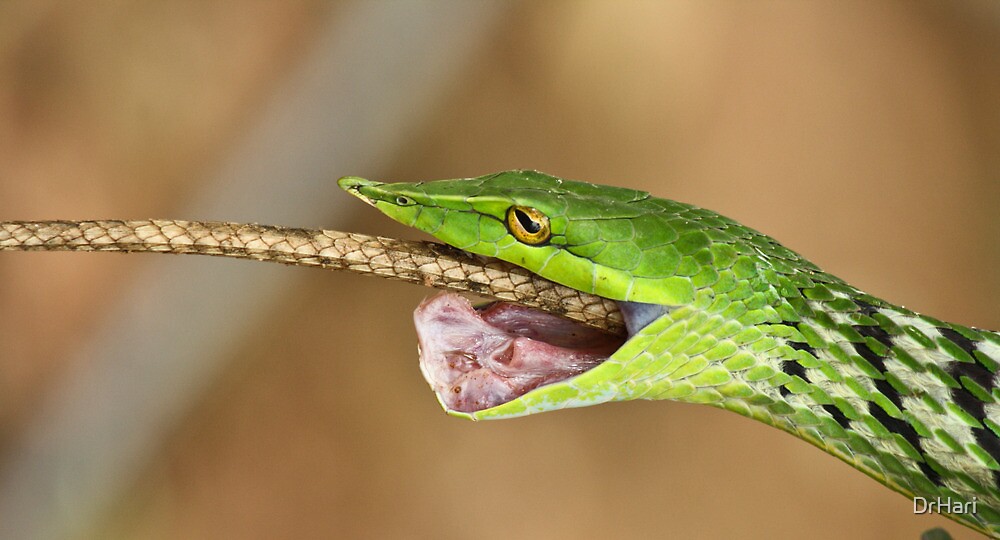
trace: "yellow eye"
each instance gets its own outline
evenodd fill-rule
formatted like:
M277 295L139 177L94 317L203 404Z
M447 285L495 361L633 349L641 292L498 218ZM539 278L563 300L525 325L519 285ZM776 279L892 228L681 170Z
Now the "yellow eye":
M506 225L511 234L520 242L531 245L541 244L549 240L551 232L548 218L541 212L531 207L519 206L513 206L508 209L506 217Z

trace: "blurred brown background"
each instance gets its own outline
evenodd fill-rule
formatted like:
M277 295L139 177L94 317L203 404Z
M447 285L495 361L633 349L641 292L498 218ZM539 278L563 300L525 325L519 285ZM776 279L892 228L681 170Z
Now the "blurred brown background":
M764 231L867 292L950 321L1000 329L1000 220L1000 10L994 2L736 1L487 3L194 1L139 3L11 0L0 4L0 219L171 218L237 219L415 237L337 191L333 179L348 174L403 181L471 176L508 168L535 168L568 178L630 186L713 209ZM976 536L940 517L913 516L911 502L801 441L738 416L698 406L634 402L477 425L445 416L418 373L410 311L428 290L367 278L283 267L150 256L7 253L0 255L0 536L46 538L509 538L675 537L688 538L916 538L925 529L944 524L958 539ZM142 293L161 284L163 297Z

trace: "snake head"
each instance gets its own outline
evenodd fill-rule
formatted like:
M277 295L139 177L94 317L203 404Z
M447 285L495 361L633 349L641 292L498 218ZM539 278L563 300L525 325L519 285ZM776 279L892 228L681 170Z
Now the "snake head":
M664 313L689 316L714 304L717 292L727 304L729 296L766 303L775 290L763 277L763 268L773 273L782 259L794 260L797 268L810 269L809 264L767 237L708 210L652 196L645 192L564 180L536 171L514 170L473 178L412 183L381 183L349 176L340 180L340 186L397 221L423 231L456 248L513 263L557 283L619 302L630 334L635 338L592 347L581 337L566 340L567 329L531 311L503 308L504 313L516 313L512 320L498 321L491 310L474 310L462 298L437 297L422 304L415 313L423 373L449 413L474 419L518 416L547 410L651 396L651 385L665 379L656 369L637 380L635 362L627 370L619 360L642 357L652 338L670 322ZM686 321L677 325L679 333L687 327ZM671 386L665 381L657 393Z
M712 241L702 225L684 214L694 208L680 203L651 198L647 192L564 180L538 171L514 170L473 178L412 183L382 183L349 176L339 180L339 186L401 223L422 230L448 244L471 253L495 257L523 267L557 283L610 299L677 306L693 301L695 289L692 277L708 265L705 258L695 259L696 252L707 248Z
M698 243L671 229L662 234L658 216L637 204L650 199L646 192L567 181L536 171L509 171L481 177L420 183L383 183L355 177L340 178L339 186L399 222L421 230L454 247L516 264L558 283L620 301L622 306L680 304L693 300L691 277L675 275L685 257L679 249ZM503 302L476 309L456 294L444 294L424 301L414 314L420 347L420 368L446 410L453 415L476 419L518 416L555 408L587 405L622 397L614 377L601 373L618 367L601 365L626 341L622 336L606 336L546 313ZM645 309L643 325L653 318ZM622 309L627 318L638 310ZM693 267L694 259L689 256L687 267Z

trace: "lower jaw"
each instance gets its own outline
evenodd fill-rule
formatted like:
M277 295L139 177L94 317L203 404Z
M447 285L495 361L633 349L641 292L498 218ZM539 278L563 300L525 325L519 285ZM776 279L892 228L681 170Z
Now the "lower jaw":
M626 338L605 333L539 310L504 302L496 302L475 309L467 299L455 293L441 293L422 302L415 311L414 318L419 342L421 371L448 412L472 414L508 403L534 389L572 378L601 364L623 344Z

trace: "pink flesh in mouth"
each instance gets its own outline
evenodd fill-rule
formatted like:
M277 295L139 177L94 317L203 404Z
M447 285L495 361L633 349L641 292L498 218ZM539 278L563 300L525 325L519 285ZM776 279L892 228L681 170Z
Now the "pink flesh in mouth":
M414 317L420 347L420 366L425 378L449 411L474 412L506 403L538 387L567 379L595 367L608 358L624 341L624 337L616 337L545 312L506 302L495 302L479 309L473 308L468 300L455 293L442 293L423 301L415 310Z

